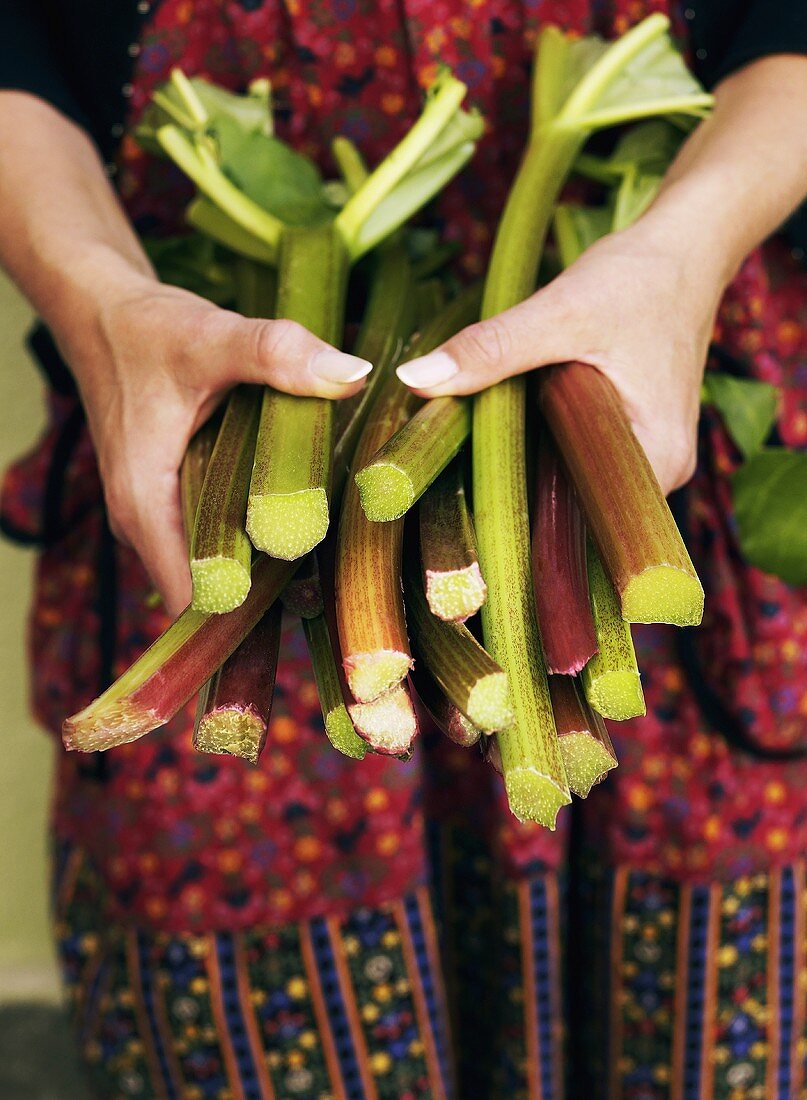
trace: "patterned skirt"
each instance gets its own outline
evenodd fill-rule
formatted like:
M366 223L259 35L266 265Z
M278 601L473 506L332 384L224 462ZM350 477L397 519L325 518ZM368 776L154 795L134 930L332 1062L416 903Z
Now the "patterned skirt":
M588 851L576 851L573 834L569 862L560 876L546 873L505 881L472 830L443 826L432 837L434 884L381 906L284 926L181 935L125 927L104 919L104 889L82 848L61 842L56 849L54 882L58 943L73 1022L93 1095L106 1100L158 1098L162 1100L545 1100L713 1100L795 1100L807 1097L807 883L801 863L727 883L679 884L625 867L603 873Z

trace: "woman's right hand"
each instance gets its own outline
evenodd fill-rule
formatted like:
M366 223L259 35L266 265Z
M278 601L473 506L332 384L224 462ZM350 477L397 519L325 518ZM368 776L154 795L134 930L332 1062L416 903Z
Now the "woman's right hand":
M191 587L187 551L181 518L178 474L189 440L232 386L240 382L266 384L290 393L331 398L347 397L359 390L371 364L336 350L293 322L247 319L138 272L93 303L89 325L86 316L74 326L69 320L54 331L58 343L78 383L97 453L111 527L115 535L137 551L171 614L178 614L190 601Z

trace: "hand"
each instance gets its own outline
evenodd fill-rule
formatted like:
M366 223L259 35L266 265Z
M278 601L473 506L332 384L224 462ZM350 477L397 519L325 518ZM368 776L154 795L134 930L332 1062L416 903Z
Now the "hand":
M187 551L180 513L178 472L189 440L231 387L240 382L268 384L290 393L339 398L355 394L372 365L334 349L293 322L249 320L215 306L194 295L138 275L94 305L92 323L55 333L78 382L98 456L111 527L116 536L137 551L172 615L180 612L190 600L191 588Z
M555 363L578 359L597 367L614 383L665 494L687 481L694 471L701 382L715 316L725 283L709 263L700 264L656 226L649 230L641 223L599 241L559 277L519 305L491 319L470 326L429 355L398 368L399 378L424 397L474 393L507 377Z

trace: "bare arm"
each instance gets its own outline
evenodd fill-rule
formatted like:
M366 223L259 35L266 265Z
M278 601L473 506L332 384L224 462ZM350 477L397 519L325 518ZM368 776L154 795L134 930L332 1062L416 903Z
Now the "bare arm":
M505 377L556 362L577 359L596 365L615 382L665 492L687 481L694 468L700 385L719 300L746 255L780 225L807 194L807 57L777 56L757 61L723 81L717 90L715 112L685 143L653 205L632 227L598 242L563 274L523 303L493 319L468 328L437 351L398 370L403 381L426 396L473 393Z
M186 292L160 284L140 246L87 135L50 106L29 94L0 91L0 261L51 329L78 383L95 443L113 530L138 551L171 611L178 612L190 599L190 580L179 509L178 470L189 439L228 389L238 382L263 382L289 392L339 398L355 392L370 365L337 351L291 322L246 320Z

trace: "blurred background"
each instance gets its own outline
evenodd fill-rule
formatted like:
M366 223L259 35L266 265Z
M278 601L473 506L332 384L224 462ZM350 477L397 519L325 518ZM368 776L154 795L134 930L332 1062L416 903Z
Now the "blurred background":
M0 701L2 752L0 760L0 1097L4 1100L83 1100L85 1093L75 1073L66 1022L62 1009L50 929L46 827L54 751L52 741L34 724L28 712L25 634L34 558L33 551L14 546L2 538L0 544ZM42 386L37 372L22 343L31 322L31 311L13 287L0 273L0 462L3 466L34 442L43 424Z

